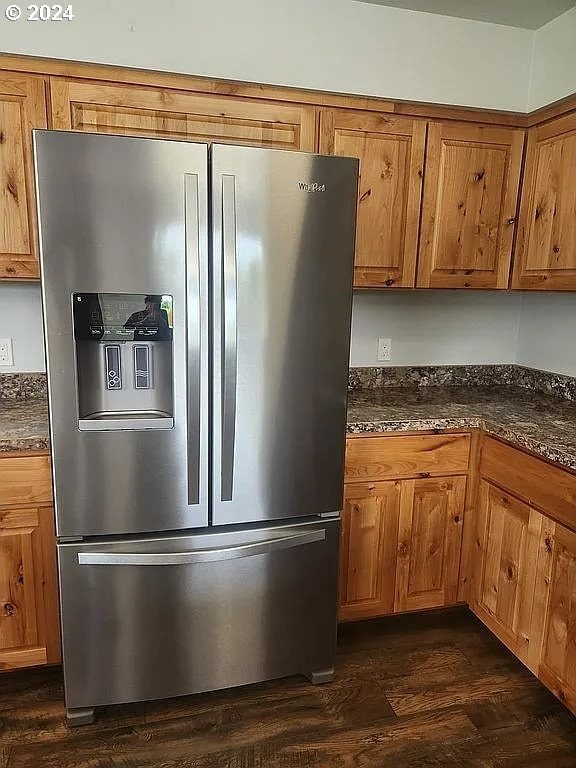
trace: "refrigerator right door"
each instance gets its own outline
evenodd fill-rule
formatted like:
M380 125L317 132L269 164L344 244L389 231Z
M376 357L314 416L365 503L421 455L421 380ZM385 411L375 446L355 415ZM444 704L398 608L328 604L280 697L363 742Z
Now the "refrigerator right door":
M347 393L358 165L355 159L255 148L214 145L212 149L212 209L213 351L213 525L292 518L336 512L342 507Z

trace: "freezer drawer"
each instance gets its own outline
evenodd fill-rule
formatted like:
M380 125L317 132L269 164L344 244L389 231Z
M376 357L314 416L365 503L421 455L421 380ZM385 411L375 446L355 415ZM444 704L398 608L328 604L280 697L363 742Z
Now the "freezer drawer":
M59 551L66 702L68 709L175 696L229 687L294 674L308 674L333 666L335 650L339 519L248 530L99 543L59 545Z

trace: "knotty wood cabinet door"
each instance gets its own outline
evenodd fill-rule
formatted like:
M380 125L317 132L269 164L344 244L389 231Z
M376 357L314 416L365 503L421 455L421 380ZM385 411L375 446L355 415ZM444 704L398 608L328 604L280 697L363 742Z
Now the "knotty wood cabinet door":
M431 123L428 128L428 135L417 285L421 287L444 288L506 288L508 284L517 205L524 139L524 131L513 129L453 123Z
M379 616L392 613L394 609L394 587L399 515L400 483L393 481L372 483L352 483L345 486L342 520L340 562L340 596L339 619L346 620Z
M0 78L0 278L34 279L39 277L39 270L32 148L32 129L45 128L47 123L45 92L45 82L43 78L2 71Z
M356 157L360 159L354 286L368 288L414 287L426 132L426 122L391 115L344 110L325 110L321 112L320 135L320 149L321 153Z
M56 662L60 661L60 641L56 565L56 550L52 507L40 506L0 510L0 670Z
M547 687L574 712L576 712L576 534L559 524L545 519L540 552L537 586L537 593L545 594L545 599L536 601L533 622L536 631L539 625L542 631L541 650L537 672L538 676Z
M51 78L52 127L59 129L216 142L309 151L316 151L316 108L308 105L288 104L226 96L207 95L157 88Z
M473 611L505 644L518 657L529 665L534 644L538 644L538 638L533 635L532 620L540 539L544 520L544 516L513 496L483 480L480 484L476 520L473 597L471 607Z
M514 260L513 287L531 290L576 290L576 114L574 113L529 130L518 235Z
M395 612L425 609L449 605L457 602L464 513L466 477L455 477L408 480L402 481L397 559L396 563Z

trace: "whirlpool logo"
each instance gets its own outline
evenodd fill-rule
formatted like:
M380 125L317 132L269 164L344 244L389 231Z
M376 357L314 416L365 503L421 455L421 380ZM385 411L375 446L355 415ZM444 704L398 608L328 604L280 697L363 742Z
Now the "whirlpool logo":
M326 192L326 183L308 182L300 181L298 186L301 191L310 192L308 193L317 192Z

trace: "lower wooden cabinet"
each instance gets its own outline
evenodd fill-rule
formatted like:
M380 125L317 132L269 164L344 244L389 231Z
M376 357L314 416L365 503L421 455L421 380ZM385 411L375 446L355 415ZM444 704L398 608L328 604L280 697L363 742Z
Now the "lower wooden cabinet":
M355 483L345 486L345 494L342 524L340 563L340 602L339 615L342 620L364 618L389 614L394 610L394 591L399 519L400 482L395 481L372 483Z
M60 661L60 644L58 610L55 539L52 507L47 506L0 510L0 670L56 662Z
M57 662L61 659L54 517L52 502L50 455L46 452L36 454L24 453L0 457L0 670Z
M343 620L373 617L405 611L444 606L457 601L466 478L458 476L369 483L350 483L346 485L342 524L339 616Z
M484 480L480 483L478 503L476 511L474 566L472 609L495 634L522 660L529 663L534 655L534 646L539 640L531 634L531 624L540 536L542 530L543 516L518 499Z
M457 602L464 513L466 477L451 477L402 481L394 608L396 612L425 609L453 604Z
M540 627L542 631L538 668L536 672L541 681L561 699L572 711L576 713L576 534L559 524L546 520L544 524L538 571L538 576L533 623L535 631Z

